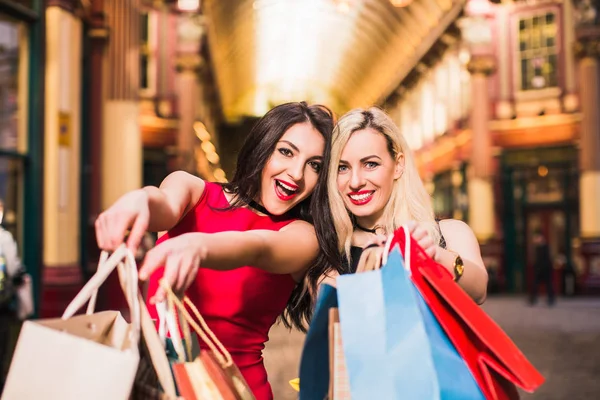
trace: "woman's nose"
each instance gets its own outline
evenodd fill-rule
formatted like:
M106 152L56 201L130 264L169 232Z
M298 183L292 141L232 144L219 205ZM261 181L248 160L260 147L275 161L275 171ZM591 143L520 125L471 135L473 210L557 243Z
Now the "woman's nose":
M364 186L364 178L360 172L360 171L353 170L352 173L350 181L350 185L351 189L359 189Z
M288 170L288 174L295 182L299 182L303 179L304 171L304 164L302 163L295 163L295 164L291 166Z

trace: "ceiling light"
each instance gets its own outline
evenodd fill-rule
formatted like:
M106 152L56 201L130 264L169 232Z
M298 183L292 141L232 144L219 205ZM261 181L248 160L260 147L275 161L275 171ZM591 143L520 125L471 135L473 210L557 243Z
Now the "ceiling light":
M214 178L219 182L227 182L226 176L224 171L220 168L218 168L213 171Z
M210 135L206 129L205 125L202 122L198 121L194 123L193 127L197 137L203 142L211 139Z
M349 0L338 0L338 6L337 4L338 11L339 11L344 14L345 14L349 13L350 9L350 7Z
M219 163L220 159L220 158L216 152L208 152L206 153L205 154L207 159L211 164L216 165Z
M411 4L412 2L412 0L390 0L390 3L395 7L405 7Z
M184 11L195 11L199 8L200 2L200 0L178 0L178 6L179 10Z
M209 141L204 141L206 142L202 142L201 146L202 150L206 153L215 152L216 150L214 145Z

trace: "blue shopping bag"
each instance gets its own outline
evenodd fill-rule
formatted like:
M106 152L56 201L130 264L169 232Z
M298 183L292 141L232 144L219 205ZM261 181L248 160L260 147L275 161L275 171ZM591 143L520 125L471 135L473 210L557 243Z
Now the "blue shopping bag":
M376 398L390 400L398 399L409 400L483 400L484 396L477 385L466 364L461 358L430 311L410 279L400 253L397 249L390 253L387 264L380 270L338 277L337 290L342 340L350 384L352 400L364 400Z
M300 400L310 400L323 399L327 396L329 385L329 335L328 330L329 310L338 306L337 292L335 288L326 284L322 284L318 295L316 304L312 319L306 336L301 358L300 369Z

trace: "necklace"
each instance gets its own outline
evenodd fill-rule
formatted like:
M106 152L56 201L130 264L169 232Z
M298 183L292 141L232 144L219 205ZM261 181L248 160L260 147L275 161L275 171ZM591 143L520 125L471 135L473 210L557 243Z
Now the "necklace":
M248 205L252 208L259 212L269 216L272 216L272 214L263 206L252 200L251 199Z
M371 229L365 228L360 225L356 222L355 221L354 226L357 228L362 231L374 234L376 234L377 229L380 228L380 227L376 225L375 227Z

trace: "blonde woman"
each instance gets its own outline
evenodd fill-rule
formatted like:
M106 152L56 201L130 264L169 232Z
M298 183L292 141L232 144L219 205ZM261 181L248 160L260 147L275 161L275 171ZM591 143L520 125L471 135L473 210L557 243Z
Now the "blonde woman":
M429 196L418 173L412 154L405 139L389 116L378 108L352 110L343 116L334 129L330 167L328 175L328 189L331 208L338 237L339 249L349 262L350 272L364 270L365 264L379 267L382 251L381 246L386 234L392 233L404 224L408 224L412 235L429 256L448 269L463 288L476 302L482 303L486 296L488 276L481 256L478 242L469 226L461 221L451 219L436 221ZM376 262L366 262L369 258L377 260Z

